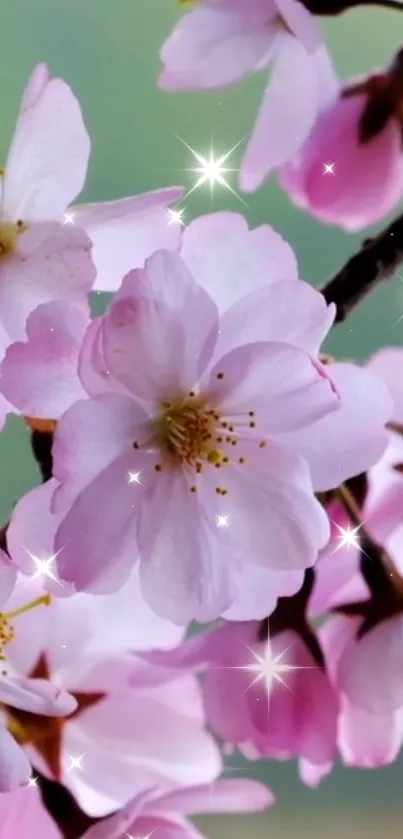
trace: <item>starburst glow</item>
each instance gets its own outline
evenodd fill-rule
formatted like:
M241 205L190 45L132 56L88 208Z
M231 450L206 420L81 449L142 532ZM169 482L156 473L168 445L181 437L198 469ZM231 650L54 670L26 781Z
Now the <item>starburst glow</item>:
M185 223L183 219L184 209L186 208L179 209L167 208L168 220L168 227L174 224L182 226L185 226Z
M216 521L217 527L221 528L225 528L229 526L229 515L218 515L216 519Z
M84 753L79 756L74 756L68 755L70 762L70 764L68 768L67 767L67 772L69 772L76 769L83 770L82 761L85 755Z
M334 166L335 168L335 163L331 163L329 164L325 163L324 165L323 163L323 174L328 175L328 174L335 175Z
M36 569L33 575L33 579L40 577L44 579L50 579L62 585L62 584L55 575L52 568L60 552L60 550L56 553L47 557L42 558L37 556L27 549L25 547L24 549L34 563Z
M343 547L347 547L347 549L354 548L360 548L359 531L362 526L362 524L352 529L349 525L345 528L335 523L340 535L339 536L339 543L336 547L336 551Z
M263 655L249 647L247 647L253 658L252 662L248 665L241 666L233 668L256 674L249 687L250 688L260 681L264 681L268 700L270 696L275 682L280 683L288 689L291 689L283 677L284 674L297 670L312 668L288 664L284 661L284 657L290 648L289 646L277 655L273 657L269 635L264 646Z
M140 477L141 472L139 471L137 472L128 472L128 483L131 484L141 484Z
M223 154L218 157L214 151L212 143L208 157L198 152L181 138L179 138L186 147L193 155L199 166L186 170L193 173L198 176L196 182L186 195L186 197L202 186L208 184L210 188L210 193L212 197L216 185L222 186L228 190L240 200L246 207L246 203L233 188L229 183L226 176L230 173L237 171L236 169L225 165L233 153L238 147L242 141L240 141Z
M74 223L75 213L66 211L64 215L64 217L63 224L74 225Z

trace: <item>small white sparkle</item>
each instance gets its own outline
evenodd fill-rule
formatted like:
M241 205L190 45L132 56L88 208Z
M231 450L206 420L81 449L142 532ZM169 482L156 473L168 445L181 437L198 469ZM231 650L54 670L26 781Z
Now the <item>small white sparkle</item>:
M327 175L328 174L336 175L335 174L334 168L336 164L335 163L325 164L327 163L323 164L323 174Z
M219 515L216 517L216 521L217 527L223 528L229 526L229 515Z
M38 786L37 782L38 780L38 776L35 777L33 776L29 779L28 784L28 788L37 788Z
M362 525L352 528L348 524L346 528L345 528L335 523L340 535L339 538L339 543L336 547L336 551L343 547L347 547L348 550L353 547L354 548L360 548L360 545L358 533Z
M128 475L128 483L131 484L135 483L140 484L141 484L140 477L141 472L140 471L136 472L130 472L129 470Z
M38 577L47 578L57 582L62 585L53 572L52 567L58 556L61 551L60 550L56 553L48 557L42 558L37 556L26 548L24 548L35 565L36 569L33 575L33 579Z
M82 764L81 762L85 755L84 753L77 757L76 757L69 755L68 756L71 762L69 767L67 769L68 772L74 769L78 769L83 770Z
M187 143L183 139L179 137L180 140L193 155L196 160L200 165L197 167L188 169L187 171L195 173L198 177L194 185L188 192L185 197L189 195L197 189L206 184L210 186L210 194L213 195L214 188L217 184L226 188L242 202L247 207L246 203L239 195L228 182L226 175L238 170L225 166L232 153L233 153L243 140L240 141L231 148L225 153L219 156L216 155L211 144L209 156L203 155L195 150Z
M167 212L169 217L168 226L170 226L173 224L178 224L181 226L185 226L185 223L183 219L184 209L185 208L179 209L167 208Z
M65 211L63 224L67 224L72 225L74 224L75 213L73 212L66 212Z
M150 833L143 837L138 836L133 836L133 835L126 832L125 833L124 835L128 838L126 839L150 839L150 838L155 831L156 830L154 830L150 832Z
M271 644L269 635L264 648L264 654L262 655L249 647L247 647L255 661L249 665L232 668L256 673L256 676L251 683L249 688L261 681L265 681L268 699L270 696L274 682L278 682L289 689L291 689L281 675L295 670L310 669L313 668L287 664L286 662L281 662L284 656L290 648L289 646L276 656L272 656Z

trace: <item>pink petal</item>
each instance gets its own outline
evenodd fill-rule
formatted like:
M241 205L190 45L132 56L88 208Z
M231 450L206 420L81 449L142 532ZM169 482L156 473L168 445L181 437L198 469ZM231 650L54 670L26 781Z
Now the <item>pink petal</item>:
M80 349L78 367L80 379L87 393L92 396L95 396L106 393L122 393L123 395L130 396L130 392L122 383L117 381L110 373L105 357L104 350L104 319L101 317L92 321L85 334L83 342Z
M342 712L340 718L338 743L340 754L345 765L364 768L375 768L394 762L398 756L403 740L403 709L383 715L368 713L350 704L347 699L343 699Z
M327 306L321 294L304 282L291 283L276 282L255 290L245 296L226 311L221 321L219 337L215 351L215 355L224 354L229 351L235 334L238 346L259 341L285 341L316 355L334 320L335 309L333 305Z
M72 406L61 419L56 430L53 449L54 476L62 485L57 489L53 505L54 511L61 511L67 507L78 494L106 468L127 451L129 455L135 441L144 439L146 428L146 416L142 410L132 399L109 392L95 398L81 401ZM123 469L121 478L128 477L127 471Z
M154 464L135 456L128 451L100 471L78 496L57 530L54 550L58 552L57 569L61 580L74 585L76 591L87 591L104 594L114 593L128 580L138 556L136 537L136 522L137 516L135 491L141 489L141 485L130 483L130 472L140 471L142 480L147 468L151 471Z
M274 0L283 20L287 26L308 52L313 52L321 45L321 35L320 30L313 15L297 0Z
M5 793L19 786L26 786L31 775L31 766L22 749L16 742L4 726L0 724L0 793ZM2 794L0 797L0 813L2 820L2 824L4 827L2 802L6 801Z
M46 716L63 716L71 713L77 708L77 703L74 697L43 679L33 679L18 677L6 677L0 674L0 696L3 703L19 709Z
M272 341L267 341L238 347L218 361L210 374L208 392L220 415L234 423L242 436L250 435L250 411L254 412L254 422L257 427L252 436L262 438L269 434L279 434L308 426L339 407L339 398L326 372L303 351L289 344Z
M84 231L54 223L34 225L21 235L18 250L5 262L0 267L0 308L2 325L9 337L9 341L16 341L25 339L25 325L28 316L38 305L59 299L87 308L87 295L95 278L95 271L91 258L91 243Z
M324 778L331 773L333 766L333 762L321 765L314 764L303 758L299 760L299 775L303 783L307 786L314 789L319 786L319 785Z
M159 474L142 499L140 514L138 540L141 553L140 576L142 590L147 601L157 614L178 624L186 624L193 619L204 622L218 617L230 604L234 596L238 570L237 556L226 551L227 534L226 529L217 527L217 517L222 511L221 499L217 497L214 488L217 479L206 474L200 489L201 497L188 491L191 478L180 472L173 472L167 475Z
M246 458L246 463L229 465L220 477L220 482L229 492L221 501L221 513L229 516L229 525L225 530L229 549L242 557L248 557L247 561L272 570L286 570L293 571L313 565L317 558L318 552L326 543L329 537L329 526L326 514L314 497L311 489L308 468L303 460L289 449L277 443L271 442L262 450L254 443L242 444L242 451Z
M90 150L90 143L78 102L68 85L60 79L50 78L42 64L34 70L23 98L14 136L6 163L6 198L5 213L8 219L15 221L21 219L30 222L57 220L71 202L81 191L85 181Z
M340 397L339 408L299 431L289 433L282 435L283 441L297 449L304 457L309 464L315 490L322 491L334 488L348 478L365 471L377 461L387 445L388 433L384 426L391 416L392 406L387 389L380 380L369 371L351 364L338 363L330 365L330 372Z
M277 44L277 53L272 74L269 81L253 133L245 154L241 168L240 177L241 188L248 192L256 191L270 171L283 165L293 157L309 135L317 115L319 98L316 63L297 39L286 33L280 33Z
M403 633L403 619L401 615L383 621L356 642L348 645L342 655L337 668L337 680L340 688L346 695L351 703L364 710L381 715L395 710L403 705L403 670L401 656Z
M298 159L281 173L281 183L297 204L309 210L317 218L331 224L337 224L350 231L354 231L375 223L390 211L400 198L403 186L403 166L401 158L400 134L397 121L390 119L384 130L369 142L364 144L358 143L358 125L367 100L363 94L349 97L341 97L327 108L319 118ZM324 173L324 163L334 164L334 175Z
M93 244L93 257L97 270L97 275L94 288L103 291L111 291L119 287L122 277L134 268L141 268L148 257L158 249L174 250L178 248L181 234L180 225L173 224L165 205L180 200L183 192L181 188L172 187L116 201L72 207L73 223L86 230Z
M377 351L369 360L367 365L372 372L384 380L388 388L394 403L393 414L393 421L403 423L403 389L400 377L398 373L403 361L403 350L398 347L386 347Z
M58 419L72 404L86 395L78 376L78 354L88 321L87 313L81 308L68 302L55 301L40 306L31 313L26 324L27 341L14 343L10 346L1 367L0 388L4 394L23 414L33 417Z
M42 839L62 839L62 835L42 803L39 791L33 788L27 790L25 782L22 789L15 789L11 792L0 796L0 813L1 829L4 839L8 837L18 837L18 839L32 839L33 835ZM23 776L28 781L30 769L27 761ZM25 755L20 748L21 758Z
M228 14L225 10L202 7L180 18L169 38L164 43L160 53L164 68L159 79L160 88L171 90L184 89L209 89L231 84L267 62L277 28L270 20L275 14L274 3L267 2L256 12L255 8L250 15L243 7L239 14Z
M267 568L251 566L247 564L242 569L238 585L238 594L234 602L223 616L228 621L243 621L264 619L274 611L279 597L288 597L299 591L303 582L303 571L273 571Z
M216 781L211 784L180 789L156 799L151 803L150 808L154 812L172 810L188 815L210 813L254 812L264 810L275 803L275 798L267 787L255 780L241 778L243 779L225 779Z
M249 230L246 221L239 213L219 212L200 217L190 223L184 230L182 238L181 255L195 280L212 296L221 313L251 292L279 280L293 280L298 278L298 269L295 256L290 246L275 230L268 225Z
M112 304L104 323L104 350L106 362L112 374L138 398L149 401L154 406L170 396L172 392L187 392L194 386L210 358L218 331L218 315L214 302L203 289L194 282L181 258L161 250L148 259L144 271L132 272L126 277L121 291Z

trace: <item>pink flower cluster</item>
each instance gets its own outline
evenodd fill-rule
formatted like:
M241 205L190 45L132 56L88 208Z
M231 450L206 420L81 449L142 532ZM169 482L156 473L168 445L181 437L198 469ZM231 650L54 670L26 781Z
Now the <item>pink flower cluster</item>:
M251 229L242 215L223 211L196 218L185 227L173 223L168 207L184 195L179 186L100 204L74 205L86 179L91 144L77 100L68 85L40 65L35 68L24 93L6 165L0 176L0 426L14 413L48 449L44 481L19 499L2 531L0 550L0 839L65 839L61 808L50 806L50 788L62 791L80 822L73 839L122 839L126 836L197 839L200 835L187 817L197 813L262 811L275 803L272 791L254 780L225 778L225 755L236 752L251 761L297 759L302 782L315 787L331 770L338 755L347 766L376 767L395 760L403 742L403 390L398 371L403 362L403 349L382 349L364 364L332 360L321 351L337 315L336 306L302 279L292 247L268 223ZM204 0L185 13L162 48L162 87L204 89L235 83L247 73L273 64L271 79L241 169L241 188L254 191L273 168L295 202L323 220L354 230L380 219L400 199L403 187L401 142L403 73L401 56L385 71L340 88L313 17L299 0L247 0ZM95 290L111 292L103 315L92 318L89 295ZM339 174L324 180L321 168L327 155Z

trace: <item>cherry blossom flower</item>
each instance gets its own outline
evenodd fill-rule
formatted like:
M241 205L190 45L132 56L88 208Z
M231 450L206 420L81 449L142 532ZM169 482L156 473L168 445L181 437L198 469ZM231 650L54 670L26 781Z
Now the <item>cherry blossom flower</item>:
M242 779L218 780L210 785L179 788L166 795L157 790L152 790L136 797L121 811L90 828L84 835L83 839L120 839L131 834L138 836L147 836L157 830L162 839L167 839L173 835L179 836L183 839L197 839L202 836L187 819L188 815L209 813L244 813L264 810L274 803L274 798L270 790L257 781Z
M29 242L30 251L38 237L49 240L49 236L74 237L80 243L79 230L84 227L91 239L97 272L96 288L103 290L116 288L122 276L131 268L142 265L146 257L158 247L176 248L180 233L176 225L169 225L165 206L181 197L183 190L176 188L156 191L116 201L75 206L70 206L84 187L90 151L90 141L77 100L68 85L60 79L51 77L46 65L40 64L35 67L23 95L14 135L1 179L0 248L2 256L15 250L25 230L31 231ZM58 234L55 223L61 223L62 229ZM63 287L63 276L58 280ZM4 283L0 275L0 287Z
M73 793L81 807L90 815L103 815L125 805L133 795L156 785L168 791L174 785L208 783L215 780L221 769L221 757L212 737L204 729L205 717L197 684L192 674L179 674L175 683L156 667L149 665L147 678L141 660L142 686L136 690L130 685L133 669L133 649L167 648L182 638L183 632L152 615L143 602L139 592L138 581L135 576L117 596L96 598L88 594L54 598L47 609L39 609L21 614L15 624L15 635L6 645L7 667L16 674L17 685L37 686L38 697L43 691L42 684L48 685L48 691L66 696L64 688L69 690L74 713L67 719L43 719L40 701L16 702L11 689L3 695L3 683L0 690L8 727L17 735L34 770L49 778L60 781ZM7 608L17 609L21 600L44 592L40 574L31 578L20 576ZM37 522L32 522L32 534L39 530ZM20 708L29 710L31 714L20 713Z
M12 792L0 794L0 839L12 839L17 836L21 839L32 839L33 835L46 839L62 839L62 835L42 803L40 796L39 789L33 785L28 789L17 789Z
M322 45L316 22L302 4L293 0L251 0L246 4L240 0L205 0L181 18L162 47L161 56L164 67L159 80L160 87L167 90L202 89L218 88L234 84L248 74L273 65L271 77L266 89L255 127L250 138L241 169L240 179L243 190L252 191L258 188L268 173L291 159L308 137L318 114L333 94L336 83L329 56Z
M252 564L273 569L300 569L312 564L328 536L324 512L313 496L308 468L295 449L276 439L281 433L306 426L338 407L339 400L325 369L300 348L279 341L278 328L273 339L239 346L236 332L219 322L214 301L192 279L180 258L163 251L148 260L145 270L130 273L104 319L91 327L88 348L83 347L81 377L92 398L75 404L63 417L57 428L54 447L54 475L61 485L55 493L54 510L67 512L56 536L59 576L79 588L100 591L116 586L116 571L129 573L140 552L140 576L145 597L158 614L183 624L194 617L203 620L214 618L233 603L239 572L247 556ZM214 351L218 333L225 344L225 354ZM275 539L276 550L267 555L267 547ZM100 518L94 521L94 504Z
M324 222L338 225L349 231L355 231L378 222L399 202L403 193L403 175L402 120L401 104L403 92L402 75L403 52L389 70L346 85L319 117L307 141L296 157L281 172L279 181L297 205L307 210L314 216Z

